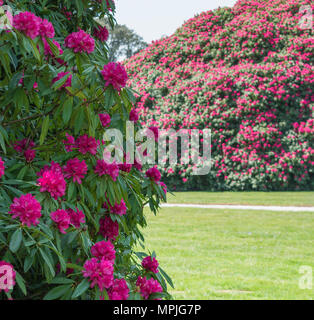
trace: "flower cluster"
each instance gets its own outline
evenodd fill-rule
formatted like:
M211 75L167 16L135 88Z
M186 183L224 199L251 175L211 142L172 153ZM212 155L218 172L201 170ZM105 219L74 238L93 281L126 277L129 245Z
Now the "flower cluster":
M94 37L103 42L104 42L108 40L109 34L108 29L106 27L98 26L94 29L94 34L93 32Z
M120 203L116 203L112 206L109 201L110 200L107 200L108 204L105 202L104 207L106 209L108 209L111 214L115 214L121 216L125 215L127 211L127 207L124 200L122 198Z
M110 85L111 85L118 91L125 87L128 79L128 76L125 70L125 68L119 63L111 62L104 66L104 67L102 71L101 72L103 76L105 83L106 88Z
M142 264L143 268L154 273L158 273L158 268L159 264L155 257L148 256L143 259Z
M155 167L151 168L146 171L146 176L151 179L151 180L155 182L159 182L161 179L161 174L159 170Z
M74 32L69 35L65 38L65 46L72 49L76 53L80 52L80 53L84 52L88 53L92 53L94 51L95 47L95 42L93 38L83 30L79 30L78 32Z
M26 162L30 162L29 163L33 161L36 155L36 150L32 149L35 147L35 143L31 140L26 138L15 142L13 146L14 150L24 155Z
M141 295L142 295L145 300L148 300L153 293L162 293L163 291L162 287L161 286L158 281L152 278L148 279L145 277L138 277L136 284L139 287Z
M101 160L97 160L97 163L95 167L95 173L99 176L110 176L114 182L115 180L116 182L118 175L119 177L119 168L117 164L113 163L108 163L102 159Z
M104 218L100 219L100 226L99 233L105 238L111 241L115 241L119 234L119 225L117 221L114 221L110 218L111 217L106 215Z
M67 180L73 178L73 182L78 182L76 183L81 184L83 179L87 173L87 166L85 161L83 160L81 161L77 158L72 159L68 160L67 164L63 167L64 176Z
M39 224L39 219L41 216L41 206L39 202L37 201L35 197L30 194L25 194L27 195L23 195L19 198L14 198L12 205L11 203L9 214L12 214L12 218L19 218L21 222L23 225L27 225L29 228L32 224L33 225L35 226Z

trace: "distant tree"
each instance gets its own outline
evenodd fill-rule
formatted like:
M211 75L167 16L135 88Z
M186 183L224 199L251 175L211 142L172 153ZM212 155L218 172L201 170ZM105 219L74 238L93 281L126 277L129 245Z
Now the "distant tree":
M129 58L135 54L139 51L147 47L148 45L143 39L143 38L130 29L125 25L116 25L114 29L110 31L110 36L108 40L109 54L109 61L115 61Z

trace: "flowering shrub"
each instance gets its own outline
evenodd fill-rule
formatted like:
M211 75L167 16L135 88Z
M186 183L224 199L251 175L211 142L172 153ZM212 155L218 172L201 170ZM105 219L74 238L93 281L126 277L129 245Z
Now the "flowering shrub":
M173 286L171 280L158 264L154 253L137 252L135 248L139 245L145 248L141 229L147 225L143 211L146 203L156 215L161 201L166 201L166 190L156 173L150 177L145 175L149 168L138 165L107 163L104 159L104 150L108 142L103 141L104 128L117 128L125 133L125 122L131 117L136 121L133 105L135 101L132 90L126 87L127 73L122 65L111 63L107 60L106 30L102 29L93 18L107 16L113 22L114 1L5 1L14 11L13 28L9 30L0 30L0 201L0 299L155 299L171 299L167 289L167 283ZM98 36L94 39L92 35L96 29ZM150 264L147 256L154 256ZM142 127L136 122L136 131Z
M313 168L314 162L313 127L313 79L314 75L313 58L314 37L312 29L302 29L299 24L303 13L299 11L302 5L310 5L314 11L313 1L309 0L258 0L254 1L239 0L233 8L224 8L202 13L188 21L171 36L155 42L125 62L129 75L129 84L141 95L137 97L136 109L143 125L158 127L162 129L199 129L210 128L212 133L212 166L210 174L203 176L192 176L193 163L181 165L167 165L163 172L163 178L172 189L237 190L314 190Z

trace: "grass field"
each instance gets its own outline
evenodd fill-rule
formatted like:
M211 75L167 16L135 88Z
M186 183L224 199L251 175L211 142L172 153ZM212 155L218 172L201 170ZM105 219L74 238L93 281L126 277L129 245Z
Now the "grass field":
M312 299L314 295L314 290L303 290L299 288L299 268L304 265L314 267L314 213L306 212L278 212L254 211L164 208L156 218L146 208L149 226L144 232L148 249L155 250L160 264L173 278L175 288L172 292L175 299ZM221 201L213 195L210 202L221 203ZM287 204L285 200L292 202L291 197L285 197L281 204ZM198 198L201 203L207 203L207 199ZM189 203L189 194L185 194L185 200ZM312 203L310 199L305 196L308 205ZM298 200L294 204L298 203L305 205ZM231 203L225 198L226 203Z
M168 203L197 204L221 204L244 205L254 205L277 206L314 206L314 192L177 192L173 195L169 194L168 199Z

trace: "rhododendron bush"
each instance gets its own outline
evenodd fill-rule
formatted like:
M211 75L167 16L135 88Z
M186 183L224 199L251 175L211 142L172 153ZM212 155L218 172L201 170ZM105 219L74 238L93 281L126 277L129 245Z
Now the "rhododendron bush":
M98 24L99 19L106 18L114 26L115 1L6 1L13 11L12 28L0 29L0 179L0 299L108 299L115 300L138 299L167 299L171 297L167 291L167 283L172 285L171 280L159 265L154 252L138 252L140 246L146 251L142 230L146 225L143 209L146 204L156 215L161 201L166 201L166 188L157 169L150 170L138 163L134 165L107 162L103 151L108 143L102 139L106 128L115 128L125 133L125 122L131 118L137 131L141 128L132 105L135 100L131 89L126 88L127 74L123 65L108 62L106 42L108 30Z
M210 128L212 133L212 166L210 174L205 176L192 176L193 162L189 165L167 165L163 173L164 180L173 189L236 190L314 190L313 168L314 160L313 80L314 81L313 53L314 41L312 28L305 28L300 24L305 13L300 10L302 6L309 6L314 13L313 0L255 0L239 0L233 8L224 8L202 13L188 21L171 36L155 42L124 63L130 76L129 83L138 93L136 108L143 123L163 129L199 129Z

